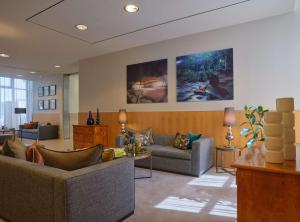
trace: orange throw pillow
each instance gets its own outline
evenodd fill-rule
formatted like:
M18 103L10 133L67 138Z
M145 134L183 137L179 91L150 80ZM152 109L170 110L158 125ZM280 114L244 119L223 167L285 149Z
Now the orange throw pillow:
M44 164L44 160L38 149L39 143L38 139L37 141L27 148L26 153L26 160L34 163L40 164Z

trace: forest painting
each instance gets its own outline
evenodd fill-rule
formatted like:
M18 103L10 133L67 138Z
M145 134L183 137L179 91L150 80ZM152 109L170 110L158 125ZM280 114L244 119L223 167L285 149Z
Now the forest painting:
M160 60L131 65L127 66L127 104L148 103L163 103L168 101L168 94L167 71L167 59Z
M176 59L177 79L177 101L180 102L205 101L216 100L233 100L233 50L231 47L230 49L226 49L195 54L177 57Z

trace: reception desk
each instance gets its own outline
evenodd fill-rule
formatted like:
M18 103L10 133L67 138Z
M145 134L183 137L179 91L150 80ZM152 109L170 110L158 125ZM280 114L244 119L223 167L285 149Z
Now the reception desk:
M297 161L286 161L282 164L271 164L265 162L264 158L260 158L254 157L247 161L244 154L231 166L237 168L236 180L237 182L237 222L300 222L300 164L299 157Z

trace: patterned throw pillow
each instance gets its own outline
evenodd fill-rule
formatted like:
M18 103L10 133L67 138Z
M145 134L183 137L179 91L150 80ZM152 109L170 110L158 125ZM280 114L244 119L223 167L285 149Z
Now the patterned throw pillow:
M176 148L185 150L188 149L189 139L190 138L186 135L178 133L176 133L174 144L175 149Z
M152 128L149 128L144 130L143 129L142 134L143 134L147 137L147 141L148 140L150 144L148 145L150 145L154 144L153 133Z
M140 143L144 146L152 145L151 144L149 138L150 137L148 137L144 134L138 133L136 133L134 134L135 142Z

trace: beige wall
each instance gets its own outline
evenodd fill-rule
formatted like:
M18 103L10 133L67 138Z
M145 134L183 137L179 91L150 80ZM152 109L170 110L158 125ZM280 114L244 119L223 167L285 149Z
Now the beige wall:
M77 74L73 75L70 75L69 78L69 120L70 134L70 138L73 138L73 125L79 124L78 123L79 104L79 75Z
M60 138L63 134L63 127L62 129L63 123L63 75L57 75L48 75L42 76L42 78L41 79L37 79L34 84L33 99L34 97L33 104L34 108L33 109L33 116L35 116L35 118L40 118L40 122L45 122L43 123L49 122L53 124L57 124L57 121L54 123L51 122L53 116L57 116L55 117L59 119L59 132ZM56 96L38 97L38 88L40 87L54 85L52 84L56 85ZM56 99L56 110L39 110L38 107L38 100L45 100L48 99ZM49 118L46 117L49 116Z
M300 47L300 14L298 10L297 12L262 20L180 38L135 48L103 56L87 59L80 62L80 102L79 109L81 113L90 110L95 110L98 105L101 111L116 111L120 108L125 108L130 111L166 111L189 110L221 110L226 106L234 106L239 110L246 104L262 104L268 108L274 108L276 97L292 96L296 98L296 108L300 110L300 97L299 88L300 78L299 69ZM234 48L234 101L187 102L176 103L176 56L225 48ZM159 59L168 58L168 84L169 102L164 104L126 104L126 65Z

